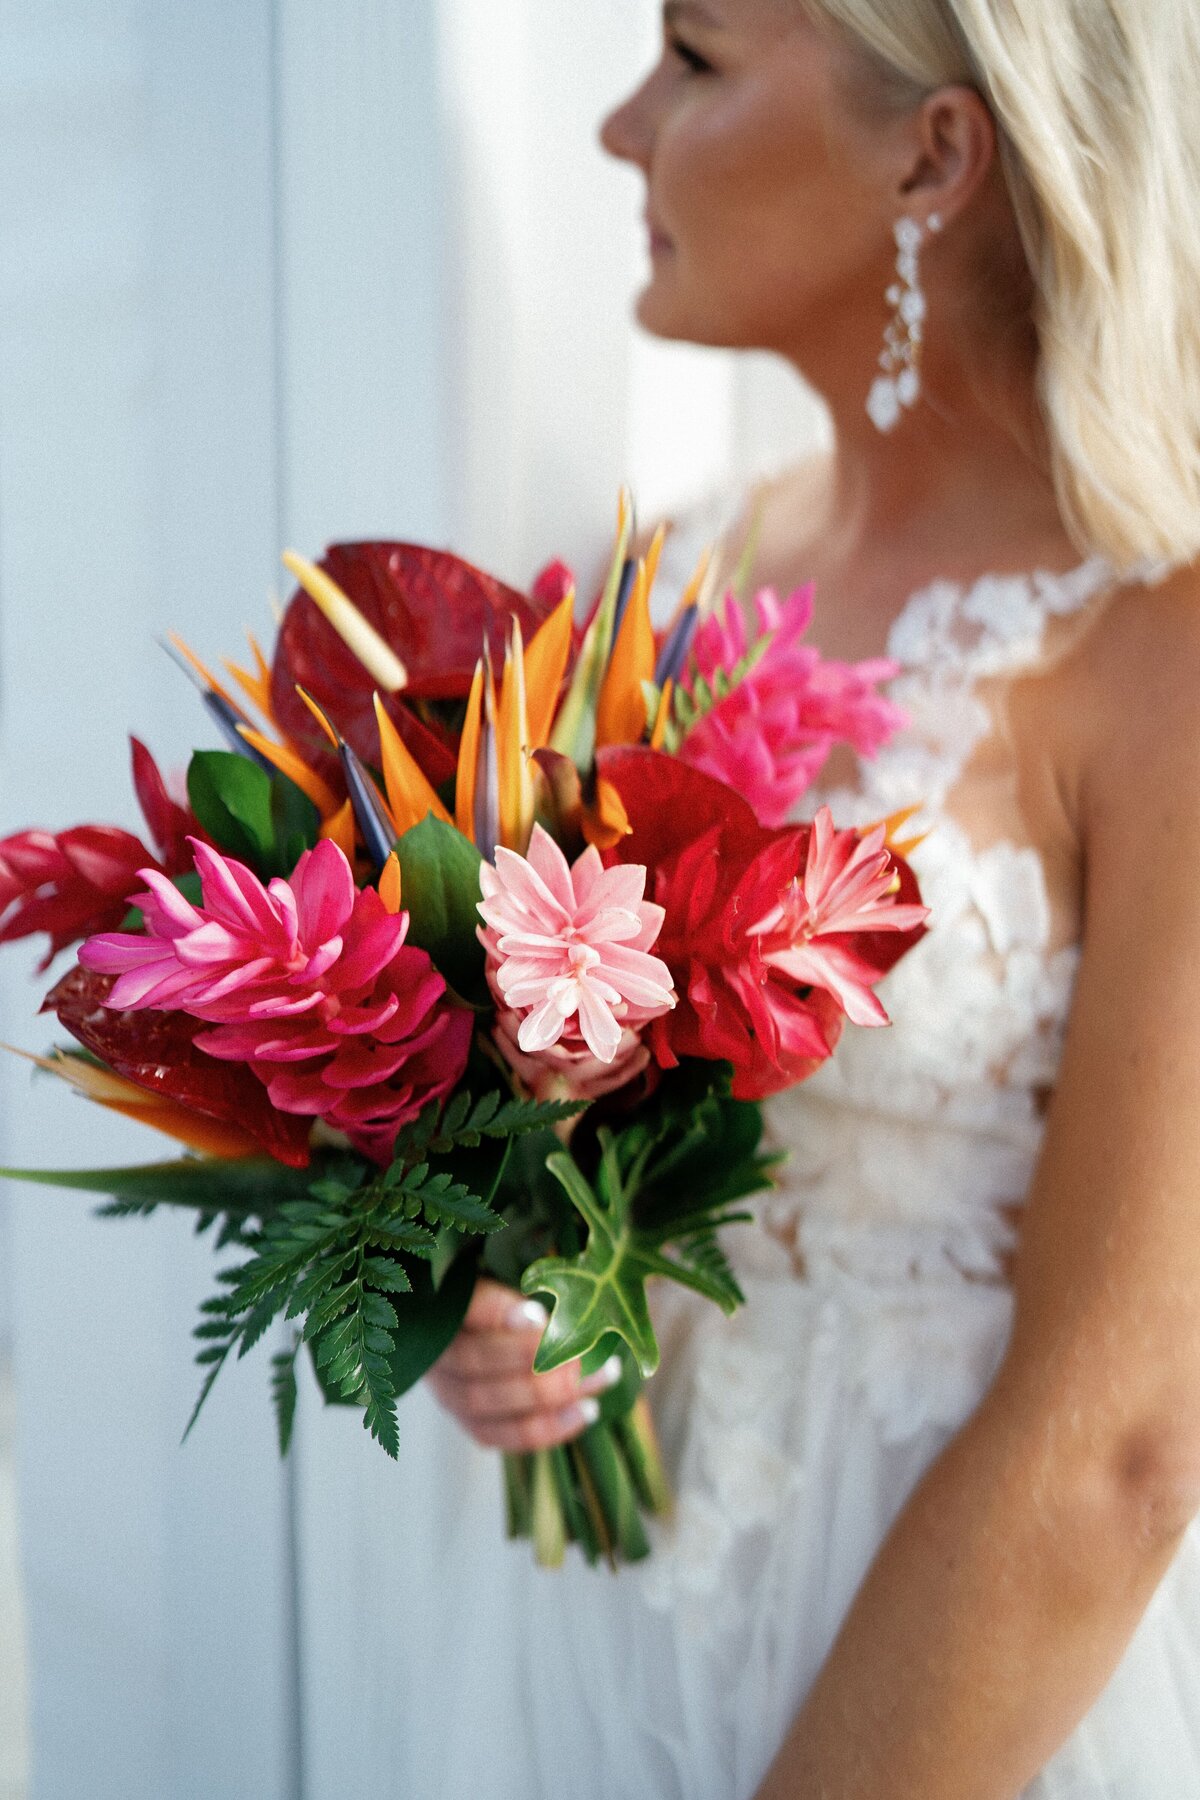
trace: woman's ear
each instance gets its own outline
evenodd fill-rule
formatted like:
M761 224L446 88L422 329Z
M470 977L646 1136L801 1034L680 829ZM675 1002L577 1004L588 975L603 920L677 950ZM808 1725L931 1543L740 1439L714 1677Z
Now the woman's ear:
M923 212L938 216L945 225L964 211L983 185L995 163L998 149L996 124L989 109L976 90L964 84L940 88L926 98L910 122L915 138L915 153L897 191L898 209L912 212L915 199Z

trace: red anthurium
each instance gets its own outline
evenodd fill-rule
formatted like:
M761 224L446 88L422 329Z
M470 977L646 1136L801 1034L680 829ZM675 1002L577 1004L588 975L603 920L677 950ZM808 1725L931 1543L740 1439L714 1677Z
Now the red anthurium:
M863 1023L887 1022L870 988L923 932L924 909L916 903L912 874L883 846L882 831L862 839L857 832L834 832L826 814L816 827L763 828L745 799L723 783L671 757L642 747L602 751L598 768L619 794L632 827L605 859L649 865L648 895L667 915L655 950L671 971L679 997L676 1008L649 1027L655 1056L666 1067L682 1056L729 1060L735 1069L734 1092L741 1099L760 1099L808 1077L833 1051L847 1013Z
M271 1103L264 1086L245 1064L220 1062L196 1048L193 1040L204 1028L201 1022L180 1012L153 1011L121 1012L110 1010L105 1003L114 983L113 977L76 966L51 990L41 1010L55 1012L66 1030L111 1069L151 1093L165 1096L202 1116L238 1126L275 1159L291 1167L306 1167L310 1160L309 1139L312 1121L280 1112Z
M403 741L436 788L455 774L457 747L453 736L433 715L415 710L411 702L466 699L485 635L498 666L502 664L510 614L518 616L527 641L554 606L544 596L532 600L454 555L404 543L366 542L330 546L319 564L400 657L410 678L402 696L389 696L384 704ZM375 682L305 593L298 593L290 604L279 634L272 673L271 702L278 726L323 774L334 762L295 689L302 685L326 710L358 755L371 765L377 764L379 739L373 701Z
M571 568L561 560L556 559L544 566L535 577L531 591L533 602L549 611L553 611L569 593L573 593L576 588L576 577Z

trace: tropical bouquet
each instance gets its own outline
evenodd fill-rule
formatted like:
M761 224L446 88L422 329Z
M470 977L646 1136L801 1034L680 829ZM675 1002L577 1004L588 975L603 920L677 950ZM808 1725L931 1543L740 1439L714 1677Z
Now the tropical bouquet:
M52 957L80 945L44 1003L74 1041L33 1060L90 1100L148 1124L186 1147L175 1159L127 1168L2 1173L107 1195L110 1216L186 1207L229 1257L196 1330L204 1379L193 1422L223 1366L274 1333L273 1391L283 1452L292 1432L302 1349L328 1402L354 1406L389 1456L399 1455L398 1402L458 1333L480 1270L541 1299L548 1313L535 1368L581 1359L587 1374L619 1356L622 1374L592 1425L569 1446L503 1459L508 1528L554 1565L573 1540L590 1560L634 1560L649 1549L644 1515L671 1505L642 1388L659 1361L648 1287L655 1277L682 1284L731 1313L743 1299L720 1235L773 1178L759 1102L810 1075L834 1050L844 1023L886 1024L875 984L922 933L925 914L893 820L865 832L838 829L827 808L803 826L787 822L837 740L870 755L899 722L878 688L890 665L829 663L805 643L812 593L758 594L753 640L735 593L715 604L703 562L660 631L650 613L663 536L634 557L632 507L623 495L610 575L582 625L569 572L553 563L523 595L450 554L396 542L334 545L318 565L284 556L298 582L272 652L216 674L173 640L226 747L196 751L178 794L135 738L132 775L151 843L112 825L23 831L0 842L0 941L46 932Z

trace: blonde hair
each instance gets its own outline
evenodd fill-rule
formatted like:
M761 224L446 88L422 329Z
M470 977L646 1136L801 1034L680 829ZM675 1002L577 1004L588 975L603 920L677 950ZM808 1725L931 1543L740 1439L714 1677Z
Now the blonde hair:
M833 21L867 50L900 101L918 99L941 86L966 82L979 90L997 121L1008 183L1036 288L1040 399L1050 438L1054 473L1063 519L1084 549L1103 552L1121 569L1147 558L1182 564L1200 556L1200 8L1191 0L804 0L805 10Z

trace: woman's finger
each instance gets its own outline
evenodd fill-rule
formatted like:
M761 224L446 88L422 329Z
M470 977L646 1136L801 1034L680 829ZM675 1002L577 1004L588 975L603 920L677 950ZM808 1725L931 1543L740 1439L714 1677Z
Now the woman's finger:
M513 1453L529 1452L571 1442L598 1418L598 1403L594 1400L584 1399L561 1411L536 1413L514 1418L481 1421L471 1429L471 1436L482 1446Z
M505 1330L531 1332L543 1330L548 1320L546 1309L538 1302L525 1299L520 1293L487 1277L482 1277L477 1281L462 1327L465 1332Z
M539 1339L537 1331L494 1330L462 1331L442 1355L437 1366L458 1380L480 1377L501 1377L531 1373Z
M498 1378L487 1376L458 1380L447 1374L443 1376L448 1405L461 1418L477 1421L537 1412L557 1412L574 1403L580 1396L579 1380L576 1367L564 1367L544 1375L525 1374Z

